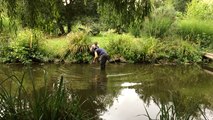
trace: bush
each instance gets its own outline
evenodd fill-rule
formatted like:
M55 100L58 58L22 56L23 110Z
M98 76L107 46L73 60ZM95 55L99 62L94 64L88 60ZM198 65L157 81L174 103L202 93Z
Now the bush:
M86 34L88 33L82 32L74 32L76 33L71 33L67 35L69 42L69 47L68 47L69 49L66 57L70 56L68 57L70 58L72 62L79 63L88 63L91 59L89 48L92 42L91 41L88 35Z
M158 45L156 52L156 57L158 61L162 60L171 62L182 63L189 63L189 62L193 63L197 62L201 62L202 58L201 54L202 54L200 50L198 45L188 41L180 40L175 40L173 41L165 41Z
M26 30L18 31L18 32L17 36L10 42L8 46L4 48L4 53L2 53L2 61L5 62L16 62L27 63L32 62L41 61L44 55L42 50L40 48L41 43L42 45L43 35L40 31L34 30L24 29Z

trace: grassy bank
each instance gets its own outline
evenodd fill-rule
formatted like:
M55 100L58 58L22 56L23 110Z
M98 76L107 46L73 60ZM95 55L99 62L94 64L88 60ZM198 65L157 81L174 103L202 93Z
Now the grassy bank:
M92 56L89 52L90 45L94 42L98 42L99 46L107 50L112 59L125 59L127 62L134 63L195 63L202 62L202 50L200 45L195 42L181 38L168 38L163 40L161 39L150 37L137 37L137 38L130 34L126 33L120 34L114 33L110 31L106 32L103 32L96 36L92 36L80 31L71 33L65 36L56 38L47 38L41 33L37 31L24 30L19 33L17 38L7 46L4 46L4 52L1 53L1 62L7 63L8 62L19 62L23 63L36 62L57 62L80 63L88 63L92 61Z
M106 49L107 51L110 55L112 59L116 59L120 58L124 59L128 62L133 63L189 63L197 63L202 61L202 52L199 45L193 42L187 40L179 39L170 39L162 41L162 40L150 37L143 37L137 38L130 34L118 34L110 32L105 32L103 33L102 33L97 36L88 36L90 40L86 43L88 48L93 42L98 42L99 46L102 48ZM74 61L74 59L70 59L68 56L72 57L70 56L74 55L72 54L67 55L67 51L70 49L68 44L65 44L70 42L69 37L62 37L62 38L46 40L46 44L50 46L52 46L57 45L54 47L44 47L45 51L49 51L50 50L49 54L53 56L53 59L58 57L62 60L70 62L87 62L91 61L91 55L86 52L88 52L86 49L84 54L87 55L85 61ZM77 58L83 56L75 56L75 60L81 58ZM78 45L79 48L82 45ZM60 44L57 42L61 42Z

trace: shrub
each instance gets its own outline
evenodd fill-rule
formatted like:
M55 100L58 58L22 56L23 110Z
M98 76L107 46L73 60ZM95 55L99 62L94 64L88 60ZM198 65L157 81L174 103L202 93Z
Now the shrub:
M133 62L150 62L152 58L155 47L157 42L155 39L151 38L139 38L137 39L132 36L124 34L115 39L112 39L107 46L107 51L108 49L110 56L111 54L112 58L114 57L123 57L127 60Z
M86 34L88 33L82 32L74 32L76 33L71 33L67 35L69 42L69 48L68 53L70 58L72 62L81 63L86 63L90 61L91 60L90 51L89 53L89 48L91 44L91 41L88 35Z
M27 63L31 62L38 61L42 60L43 55L43 51L40 49L40 45L43 39L43 36L41 32L36 30L32 30L26 29L25 30L19 31L16 37L9 43L8 47L5 47L4 53L2 55L3 59L1 60L4 62L18 62Z
M194 43L188 41L180 40L175 40L173 41L165 41L158 45L156 52L157 52L156 55L158 57L156 57L158 61L161 60L168 60L169 62L186 63L190 62L194 63L197 62L201 62L202 59L201 52L198 45Z

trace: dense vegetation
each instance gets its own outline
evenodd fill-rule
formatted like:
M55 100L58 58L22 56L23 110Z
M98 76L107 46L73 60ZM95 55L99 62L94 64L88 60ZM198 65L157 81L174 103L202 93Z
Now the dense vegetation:
M34 1L26 0L2 0L0 6L0 61L4 63L11 62L19 62L23 63L38 62L63 62L86 63L90 62L92 57L88 50L89 46L96 41L99 43L100 47L105 48L113 59L123 59L129 62L164 63L193 63L202 62L202 54L207 51L213 52L213 28L212 24L213 12L213 2L209 0L188 0L181 2L178 0L139 0L141 1L129 0L124 1L116 0L93 0L89 1L81 0L38 0Z

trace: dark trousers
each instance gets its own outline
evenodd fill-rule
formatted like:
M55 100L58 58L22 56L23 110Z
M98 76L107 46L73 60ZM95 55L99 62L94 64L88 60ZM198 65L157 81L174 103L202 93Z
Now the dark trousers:
M100 64L101 70L104 70L105 69L106 61L109 60L109 55L105 54L104 54L100 56Z

